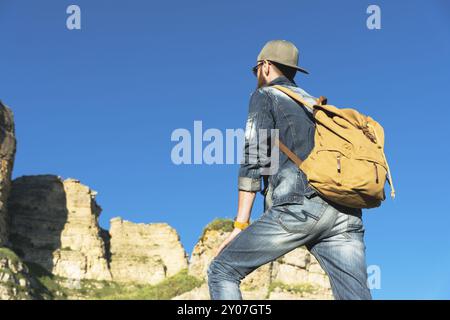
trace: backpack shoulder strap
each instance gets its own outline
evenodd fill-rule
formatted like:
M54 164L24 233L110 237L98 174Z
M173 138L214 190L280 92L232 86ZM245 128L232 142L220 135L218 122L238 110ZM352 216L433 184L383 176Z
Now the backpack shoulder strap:
M297 102L300 103L306 107L312 112L314 108L314 106L307 102L297 93L285 87L278 85L276 85L272 87L275 88L284 93Z
M285 153L288 158L293 162L300 168L301 165L303 161L295 154L283 143L278 139L275 142L275 143L283 153Z
M284 93L290 97L295 101L303 105L312 112L314 112L314 105L312 105L304 100L300 95L293 91L285 87L278 85L276 85L272 87L275 88ZM287 157L299 167L300 167L303 161L278 139L276 142L275 140L275 142L281 151L286 154ZM323 104L323 101L326 101L326 98L322 97L318 99L318 104Z
M275 88L284 93L297 102L302 104L312 112L314 112L314 107L317 105L323 105L327 104L327 98L323 96L320 96L317 100L317 104L311 104L307 102L297 93L292 90L289 89L280 85L274 85L273 88Z

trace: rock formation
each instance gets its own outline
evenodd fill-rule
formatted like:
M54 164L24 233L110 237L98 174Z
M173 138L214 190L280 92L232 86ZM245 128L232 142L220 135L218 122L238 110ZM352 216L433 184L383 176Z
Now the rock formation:
M0 247L7 243L8 234L7 201L9 195L11 175L12 171L16 148L15 131L13 115L10 109L3 105L0 100Z
M45 289L40 286L30 274L27 267L14 252L6 248L0 248L0 300L30 300L47 298L45 295Z
M79 181L72 179L62 181L59 177L50 175L24 176L13 181L9 201L9 210L11 214L10 239L16 252L26 261L39 264L53 274L63 277L75 279L86 279L111 280L111 276L108 266L103 240L100 235L100 229L98 225L98 219L101 209L95 202L96 192L83 185Z
M99 228L98 219L101 209L95 201L96 192L81 184L78 180L72 179L63 180L59 177L51 175L25 176L13 180L9 202L9 209L11 213L10 239L16 252L27 262L36 263L55 275L71 279L113 280L124 282L134 282L144 284L155 284L187 267L187 256L176 231L165 223L143 224L135 224L118 218L112 219L110 232Z
M319 264L315 257L303 246L292 251L281 257L272 263L271 282L277 284L283 284L289 286L298 286L305 290L299 295L295 291L286 290L282 290L283 285L279 289L275 288L270 294L270 299L296 299L300 298L313 299L332 299L332 295L330 283L328 277Z
M165 278L174 275L183 269L187 268L188 264L186 253L181 243L177 231L165 223L139 224L133 223L119 218L115 218L110 221L111 226L110 230L111 270L114 280L119 281L153 284L160 282Z

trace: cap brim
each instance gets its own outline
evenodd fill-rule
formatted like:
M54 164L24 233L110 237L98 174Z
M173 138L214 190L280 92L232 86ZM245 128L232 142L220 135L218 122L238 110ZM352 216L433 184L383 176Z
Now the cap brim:
M306 70L302 68L298 67L296 67L297 70L303 73L308 74L310 73Z
M287 64L278 62L279 61L272 60L268 60L271 61L287 66L288 67L289 67L293 68L303 73L308 74L310 73L306 70L298 66L294 65Z
M291 67L303 73L308 74L310 73L306 70L298 66L292 65L288 65L286 66Z

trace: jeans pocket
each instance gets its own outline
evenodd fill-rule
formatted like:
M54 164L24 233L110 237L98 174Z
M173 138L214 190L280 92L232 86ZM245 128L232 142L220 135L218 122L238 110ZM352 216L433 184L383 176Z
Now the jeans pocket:
M347 228L349 231L356 230L354 231L359 231L364 228L361 214L348 214L348 219Z
M282 228L291 233L302 233L306 234L310 233L312 229L316 226L326 208L326 203L322 201L318 200L314 198L310 199L305 198L303 204L289 204L281 206L279 208L278 222Z
M365 229L363 223L361 211L355 213L357 214L348 214L347 226L346 230L345 235L348 238L354 238L358 239L364 236Z

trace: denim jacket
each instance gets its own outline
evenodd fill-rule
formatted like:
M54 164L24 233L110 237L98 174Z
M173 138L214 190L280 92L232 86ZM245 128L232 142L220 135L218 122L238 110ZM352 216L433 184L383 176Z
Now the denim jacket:
M270 152L271 148L270 129L278 129L279 139L302 160L306 158L314 147L314 136L315 126L314 119L310 111L290 98L285 94L270 86L279 85L288 87L301 95L305 100L314 104L316 99L285 77L280 76L267 85L256 90L251 96L247 121L245 129L245 138L243 154L244 157L239 169L238 186L239 190L257 192L261 191L265 197L265 207L280 205L287 203L303 203L304 196L311 198L316 192L309 184L305 175L283 152L279 151L279 163L277 172L268 175L262 173L271 165ZM268 138L262 137L263 144L268 152L252 152L251 142L258 136L258 141L260 129L266 129ZM260 188L262 179L264 183L264 188ZM254 161L249 161L252 154ZM258 142L258 149L262 143Z

